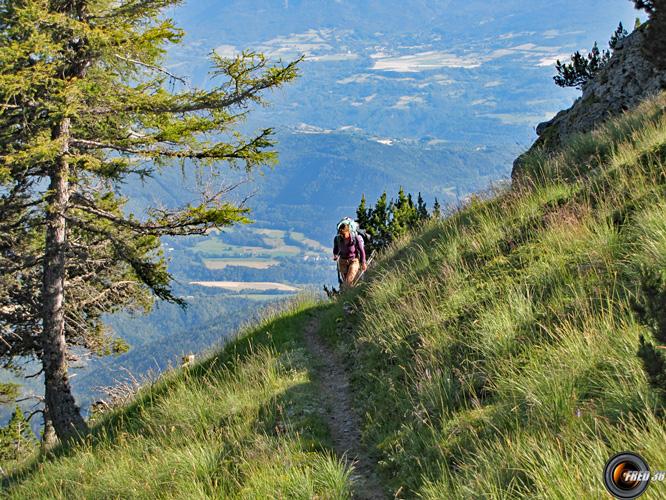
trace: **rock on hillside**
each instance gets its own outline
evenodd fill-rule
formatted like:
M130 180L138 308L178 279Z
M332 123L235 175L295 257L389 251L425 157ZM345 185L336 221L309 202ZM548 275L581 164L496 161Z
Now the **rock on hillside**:
M648 96L655 94L666 88L666 71L657 69L644 55L647 24L644 24L627 37L619 41L607 66L598 73L593 80L584 85L582 96L575 101L571 108L559 112L553 119L539 124L536 130L538 138L527 153L538 147L544 147L549 150L557 148L567 138L577 133L590 131L606 119L635 107ZM514 161L512 176L514 180L521 175L521 156Z

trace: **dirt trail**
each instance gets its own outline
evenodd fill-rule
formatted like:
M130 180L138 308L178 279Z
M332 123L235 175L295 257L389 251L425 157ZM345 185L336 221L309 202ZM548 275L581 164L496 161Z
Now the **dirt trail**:
M321 389L322 399L328 411L326 415L327 420L336 453L354 463L354 499L369 500L390 498L383 489L375 471L375 464L364 450L361 442L360 419L353 409L349 382L347 374L337 355L318 335L319 325L319 319L315 317L311 319L306 328L304 335L307 349L320 364L316 374L317 381Z

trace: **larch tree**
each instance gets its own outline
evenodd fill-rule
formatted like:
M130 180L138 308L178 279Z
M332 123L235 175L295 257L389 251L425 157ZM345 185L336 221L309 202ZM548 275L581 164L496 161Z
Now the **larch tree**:
M212 83L206 88L193 88L163 67L166 45L181 43L184 34L163 13L164 9L179 4L181 0L0 0L0 360L9 365L17 357L31 356L41 361L45 385L45 409L60 440L67 440L88 431L74 398L68 378L68 363L75 345L102 354L121 348L99 319L103 313L129 307L149 307L154 297L175 302L159 237L197 234L249 220L246 204L229 200L233 183L203 193L200 201L175 209L153 207L144 214L129 214L118 186L166 168L207 169L219 175L224 167L249 171L275 160L271 128L245 137L237 131L251 104L262 104L264 93L296 78L298 61L273 64L260 54L245 52L229 60L212 53Z

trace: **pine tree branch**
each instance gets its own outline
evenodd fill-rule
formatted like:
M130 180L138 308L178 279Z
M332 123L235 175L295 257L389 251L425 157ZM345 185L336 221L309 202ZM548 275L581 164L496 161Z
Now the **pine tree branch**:
M127 280L114 282L111 286L101 291L98 295L94 297L81 302L81 307L83 308L88 306L92 304L97 304L99 305L103 298L107 296L113 292L117 292L121 288L125 287L127 285L135 286L139 284L137 281Z
M92 215L103 218L118 226L127 228L138 234L162 236L193 235L205 234L211 228L216 226L214 223L206 224L199 220L194 220L187 218L181 221L177 217L183 213L183 210L177 212L163 211L161 215L166 222L162 223L149 222L143 223L127 219L96 207L94 203L78 193L71 196L71 206ZM91 224L81 219L72 219L83 225L87 229L91 229ZM213 199L204 201L204 204L211 201Z
M223 148L214 146L211 148L199 150L186 149L182 150L170 150L158 148L150 149L135 148L118 144L108 143L84 139L73 138L69 141L70 145L78 148L98 150L107 149L114 150L123 153L133 154L151 158L196 159L217 159L221 161L228 160L249 160L249 154L260 148L269 146L268 137L273 134L272 129L265 129L259 135L248 142L228 152Z
M189 87L189 84L184 78L176 76L164 68L159 66L143 62L139 60L125 57L117 53L113 55L117 58L130 63L142 66L147 68L152 69L165 74L171 78L182 83L185 86Z
M278 73L263 77L242 91L240 86L236 84L236 91L228 94L217 91L213 91L204 96L199 96L193 93L175 95L174 103L170 104L149 103L122 107L94 107L82 112L92 115L99 115L121 113L180 114L203 111L222 110L236 106L241 106L249 100L253 99L264 90L276 87L285 76L295 73L298 64L304 59L302 57L278 69ZM257 64L253 69L258 69L265 66Z

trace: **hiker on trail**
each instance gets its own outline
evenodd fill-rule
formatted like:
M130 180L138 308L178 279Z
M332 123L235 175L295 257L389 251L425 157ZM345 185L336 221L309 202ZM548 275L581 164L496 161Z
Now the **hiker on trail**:
M338 225L337 228L338 234L335 236L333 246L333 260L338 261L338 269L341 280L341 286L344 288L353 286L360 269L364 272L367 268L363 237L352 229L353 221L345 217Z

